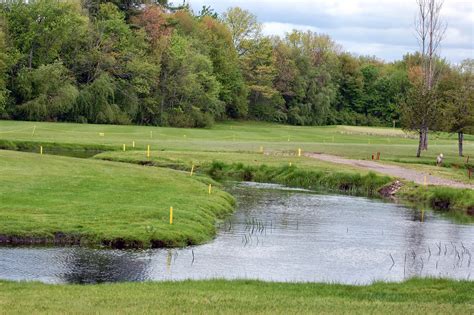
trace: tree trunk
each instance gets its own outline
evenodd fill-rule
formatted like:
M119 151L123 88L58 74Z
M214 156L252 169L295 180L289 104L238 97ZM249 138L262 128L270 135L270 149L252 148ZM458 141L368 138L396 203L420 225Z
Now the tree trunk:
M418 159L421 155L422 148L424 140L423 137L424 139L424 134L422 130L420 130L419 135L419 143L417 153L416 157L417 155Z
M459 132L458 133L458 140L459 156L462 157L463 157L463 143L464 135L462 131L461 131Z
M28 68L30 69L32 68L33 52L33 48L32 46L29 53L28 64Z
M423 137L422 150L428 150L428 128L424 128L422 132L423 132Z

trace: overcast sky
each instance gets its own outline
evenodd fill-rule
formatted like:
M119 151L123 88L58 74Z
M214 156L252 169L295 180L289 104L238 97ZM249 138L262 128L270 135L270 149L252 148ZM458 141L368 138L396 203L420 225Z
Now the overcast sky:
M413 29L416 6L416 0L264 0L188 0L192 7L197 12L204 5L210 5L216 12L221 13L230 7L237 6L248 10L257 15L259 20L264 26L265 34L283 35L292 29L307 30L328 34L347 51L363 55L375 55L380 58L389 61L400 59L407 52L414 52L417 48L417 43ZM445 38L440 53L451 62L456 63L465 58L474 58L474 0L445 0L442 15L448 26Z

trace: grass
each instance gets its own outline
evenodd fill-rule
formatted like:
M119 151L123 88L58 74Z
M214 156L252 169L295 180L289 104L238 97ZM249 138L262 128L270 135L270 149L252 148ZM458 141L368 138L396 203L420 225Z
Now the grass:
M294 151L300 147L306 151L320 151L359 158L369 158L371 154L380 151L383 158L404 160L409 159L434 163L434 157L442 150L448 161L463 163L463 159L456 159L457 147L456 135L440 134L431 136L430 151L426 152L426 158L418 159L414 158L417 140L398 129L339 126L313 127L288 126L254 122L233 122L218 124L210 129L187 129L138 126L94 125L84 124L32 122L0 121L0 139L16 141L30 141L103 145L111 146L120 149L123 144L131 145L135 140L137 147L144 149L148 143L154 149L184 151L242 151L257 152L262 145L267 150L276 150L281 151L290 150ZM465 155L474 155L474 136L466 134ZM32 129L36 126L34 135Z
M298 157L294 155L281 155L256 153L200 152L156 151L147 159L145 152L139 151L120 152L119 151L99 153L95 158L130 163L143 164L189 171L194 164L196 170L206 174L217 180L226 179L277 183L293 187L328 190L377 198L379 189L394 180L389 177L347 166L341 167L332 163L325 162L305 157ZM431 186L426 187L408 183L398 195L403 201L422 203L434 209L452 213L460 222L474 222L474 191L470 190ZM418 165L424 172L429 172L426 165Z
M409 167L423 167L434 174L444 177L469 182L464 166L467 158L457 157L457 135L441 133L430 135L430 149L420 158L415 157L417 142L416 135L404 133L401 129L341 126L311 127L288 126L253 122L231 122L218 124L210 129L186 129L137 126L92 125L82 124L33 122L0 121L0 141L12 143L32 143L56 146L104 147L120 151L124 143L130 150L134 141L137 149L142 151L150 144L152 151L164 151L213 154L234 153L243 159L242 153L259 153L261 146L266 152L278 155L294 155L298 148L302 148L304 152L320 152L358 159L371 159L371 155L381 151L381 162L402 163ZM471 165L474 160L474 135L466 135L465 156L472 156ZM436 157L440 152L445 155L445 168L434 167Z
M209 196L207 183L213 182L206 177L191 177L185 173L167 169L151 168L104 161L80 159L9 151L0 151L0 193L2 201L0 205L0 232L4 242L52 244L50 243L76 243L120 247L180 246L203 243L214 236L216 219L232 211L233 197L217 189ZM169 224L169 206L174 206L174 225Z
M413 279L403 283L376 283L369 286L355 286L324 284L267 283L254 281L226 281L222 280L151 283L135 283L88 285L48 285L37 283L0 282L0 313L37 314L62 314L66 313L83 314L97 313L110 314L143 314L147 313L160 314L181 314L185 313L202 314L307 314L322 313L339 314L344 313L363 314L471 314L474 310L474 282L425 279Z

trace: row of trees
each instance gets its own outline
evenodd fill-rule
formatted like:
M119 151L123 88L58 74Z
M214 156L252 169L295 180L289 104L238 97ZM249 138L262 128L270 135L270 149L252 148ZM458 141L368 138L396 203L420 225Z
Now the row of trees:
M345 52L328 36L309 32L293 31L282 38L262 36L262 27L253 14L239 8L231 8L219 17L209 6L193 13L186 5L174 6L166 1L102 0L65 1L45 0L14 0L1 3L0 24L0 118L16 119L126 124L130 123L185 127L207 127L216 120L231 119L253 119L301 125L349 124L354 125L391 125L403 121L407 127L417 130L414 99L426 100L431 94L440 100L435 107L437 117L449 117L440 124L438 119L432 119L429 126L422 126L424 136L428 130L455 130L467 114L469 122L462 122L464 133L472 118L472 61L465 62L462 67L451 67L433 53L429 62L437 65L437 81L433 81L428 93L415 93L416 87L423 86L426 52L405 56L401 61L387 63L372 57L358 57Z

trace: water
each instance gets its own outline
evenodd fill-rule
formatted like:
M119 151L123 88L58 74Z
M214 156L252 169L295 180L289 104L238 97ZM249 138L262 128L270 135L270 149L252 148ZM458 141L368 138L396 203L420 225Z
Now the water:
M43 153L49 155L55 155L71 157L80 158L90 158L94 156L103 152L105 152L103 150L83 149L79 149L59 148L44 148L44 149ZM32 152L39 153L39 149L37 148L33 148L35 149L30 149L23 151L26 152Z
M462 279L471 279L474 267L471 257L474 252L474 226L457 224L435 213L411 209L399 205L363 198L335 195L321 195L302 191L286 189L273 185L243 183L231 189L240 204L235 214L220 224L219 233L216 239L207 244L183 249L161 249L136 251L102 250L75 248L0 248L0 278L12 280L34 280L52 283L87 283L127 281L200 279L219 278L233 279L241 278L271 281L308 281L365 284L375 280L400 281L415 276L429 276Z

